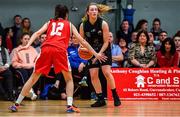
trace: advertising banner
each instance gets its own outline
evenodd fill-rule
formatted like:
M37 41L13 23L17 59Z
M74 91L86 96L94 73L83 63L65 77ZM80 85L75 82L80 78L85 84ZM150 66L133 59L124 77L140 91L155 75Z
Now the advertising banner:
M179 68L175 69L177 68L112 68L112 71L111 71L114 77L116 85L116 90L117 88L118 93L122 100L168 100L180 100L180 70ZM111 100L112 100L112 95L109 87L108 90L108 99Z

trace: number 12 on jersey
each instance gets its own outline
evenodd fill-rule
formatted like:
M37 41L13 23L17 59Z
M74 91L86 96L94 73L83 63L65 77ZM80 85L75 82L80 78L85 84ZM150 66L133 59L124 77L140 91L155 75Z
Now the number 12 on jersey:
M54 35L61 36L61 32L64 26L64 23L58 22L60 23L57 23L53 22L52 25L52 30L50 34L52 36L56 36Z

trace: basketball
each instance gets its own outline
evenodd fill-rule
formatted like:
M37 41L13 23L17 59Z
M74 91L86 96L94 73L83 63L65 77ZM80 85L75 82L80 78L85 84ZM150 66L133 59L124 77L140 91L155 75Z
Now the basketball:
M81 46L80 46L78 50L79 57L85 60L88 60L92 58L93 56L93 55L88 49Z

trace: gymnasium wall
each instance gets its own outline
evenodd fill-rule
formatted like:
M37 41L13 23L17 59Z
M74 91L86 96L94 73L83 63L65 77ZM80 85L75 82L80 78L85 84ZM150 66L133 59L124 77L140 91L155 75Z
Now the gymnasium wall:
M72 23L73 22L77 27L80 22L82 16L84 15L86 6L90 2L96 2L101 3L107 1L105 0L74 0L74 6L73 4L73 0L0 0L0 21L3 27L8 27L12 25L12 19L15 14L19 14L23 17L28 17L31 19L32 23L32 28L34 31L41 27L48 19L54 16L54 6L57 4L62 3L68 6L69 10L73 6L77 7L78 9L79 10L75 11L70 10L69 19ZM137 21L142 18L146 18L149 22L149 27L151 27L151 25L153 18L158 17L161 19L162 23L162 27L163 29L168 31L170 35L173 35L179 28L180 30L180 13L178 13L180 2L179 0L134 0L134 6L133 6L136 11L134 15L134 22L135 26L136 26ZM123 16L119 17L118 21L117 19L116 21L116 15L114 15L118 12L112 11L104 16L104 17L109 24L111 32L115 32L116 30L116 24L120 23L123 17ZM121 0L121 4L124 9L126 5L126 0Z
M158 17L161 21L162 25L162 29L167 31L169 35L170 36L174 35L175 32L177 32L177 30L180 30L180 12L179 14L180 8L180 0L134 0L134 7L136 10L135 14L134 15L134 24L136 24L139 19L143 18L147 19L149 23L148 26L150 27L152 26L152 22L155 17Z

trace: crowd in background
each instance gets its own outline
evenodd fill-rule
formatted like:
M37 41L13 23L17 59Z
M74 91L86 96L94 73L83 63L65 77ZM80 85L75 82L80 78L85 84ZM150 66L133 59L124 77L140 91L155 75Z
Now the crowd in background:
M159 18L155 18L152 24L152 28L148 31L148 22L146 19L142 19L137 23L136 27L128 22L128 20L124 19L119 27L119 29L114 35L111 31L109 34L109 43L111 44L112 62L112 67L121 68L125 67L138 68L151 68L156 67L160 68L171 67L180 67L179 60L180 62L180 31L174 32L174 36L170 37L168 36L168 32L161 28L161 22ZM18 88L21 88L30 76L33 70L34 64L40 52L40 47L43 42L46 38L46 34L42 34L37 41L35 41L31 47L26 50L18 51L21 46L25 46L28 42L33 32L31 29L31 22L30 18L23 18L19 15L14 15L14 25L10 27L4 28L0 25L0 87L0 98L6 100L12 101L15 99L18 92ZM86 66L87 61L80 58L78 54L79 43L73 35L69 44L68 53L69 59L75 84L75 96L80 88L81 98L89 98L96 97L93 95L85 95L88 94L93 94L94 91L89 80L89 76L88 69ZM37 84L32 88L29 94L28 98L32 100L36 100L37 98L46 99L66 99L65 88L64 82L62 74L54 75L53 66L48 76L42 76L39 80Z

